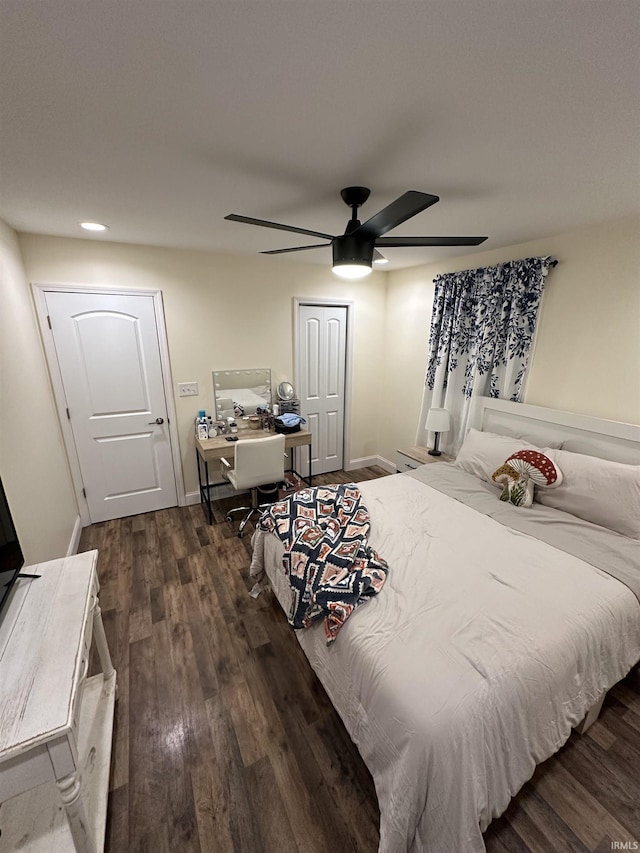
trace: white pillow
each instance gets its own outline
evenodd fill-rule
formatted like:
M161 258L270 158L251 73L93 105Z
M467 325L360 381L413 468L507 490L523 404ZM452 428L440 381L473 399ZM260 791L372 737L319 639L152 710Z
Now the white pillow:
M508 457L520 450L541 450L537 447L520 439L488 432L483 432L470 428L458 453L454 464L458 467L475 476L494 485L492 475L499 467L503 465Z
M542 452L549 457L563 473L563 482L554 489L536 489L535 498L541 504L561 510L634 539L640 539L640 466L615 462L573 452L546 448Z

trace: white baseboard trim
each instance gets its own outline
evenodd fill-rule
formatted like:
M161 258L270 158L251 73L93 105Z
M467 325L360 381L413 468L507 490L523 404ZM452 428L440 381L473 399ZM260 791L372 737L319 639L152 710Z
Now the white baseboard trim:
M79 514L75 521L66 556L71 556L77 554L82 530L82 520Z
M380 462L379 460L378 464L382 467L386 469L390 473L398 473L397 465L393 462L389 460L384 457L379 457Z
M379 466L392 473L396 473L397 470L396 465L385 458L380 456L369 456L350 460L344 469L348 471L360 468L374 466Z

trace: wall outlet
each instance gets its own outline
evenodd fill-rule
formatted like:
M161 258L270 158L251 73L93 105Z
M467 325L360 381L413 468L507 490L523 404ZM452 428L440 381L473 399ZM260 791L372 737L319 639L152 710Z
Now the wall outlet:
M198 382L190 382L186 383L178 383L179 396L184 397L197 396L199 393L198 386Z

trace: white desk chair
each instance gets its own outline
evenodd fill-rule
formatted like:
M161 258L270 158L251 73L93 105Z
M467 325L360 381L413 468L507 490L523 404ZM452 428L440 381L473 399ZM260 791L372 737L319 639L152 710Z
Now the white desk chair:
M245 513L238 530L238 536L242 538L245 527L253 514L261 511L270 504L258 504L258 487L273 483L279 483L284 479L285 451L285 436L280 434L263 438L248 440L239 440L235 445L235 467L231 468L230 464L225 458L221 459L222 476L231 483L235 490L251 489L251 505L231 509L226 515L227 522L231 523L233 514L240 512Z

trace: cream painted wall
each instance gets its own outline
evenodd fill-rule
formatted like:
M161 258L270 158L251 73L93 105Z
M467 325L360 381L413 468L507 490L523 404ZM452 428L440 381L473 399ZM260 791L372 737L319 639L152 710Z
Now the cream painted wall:
M5 223L0 221L0 472L27 564L53 559L66 554L72 542L78 511L58 422L27 281L20 254L17 236Z
M187 494L198 491L192 421L200 408L213 412L212 369L271 367L274 385L283 380L293 380L293 296L354 300L353 377L349 459L376 456L378 448L377 400L383 357L381 345L384 325L385 273L374 273L363 282L343 283L334 277L327 266L314 266L266 258L179 250L21 234L19 240L28 280L36 282L160 289L163 294L172 375L180 438L180 450ZM177 382L198 381L199 397L178 398Z
M560 261L547 279L525 397L525 402L621 421L640 423L640 217L635 216L597 227L438 263L389 273L385 325L385 353L383 380L385 408L395 416L381 422L379 455L393 462L396 449L415 444L427 356L434 276L442 273L488 265L528 256L552 255Z
M436 274L530 255L551 254L561 262L550 274L545 293L526 397L527 402L640 423L640 217L634 217L600 227L388 274L376 273L365 282L346 284L335 279L326 268L269 259L27 235L18 236L28 281L156 289L163 291L173 382L199 381L200 397L175 398L186 492L195 493L197 483L191 423L197 408L213 409L211 370L238 367L271 366L274 382L293 378L292 296L353 299L354 305L353 389L349 460L379 456L393 462L396 448L414 445L426 362L434 278ZM36 409L45 405L48 423L55 423L55 452L46 452L47 465L60 464L60 439L32 307L13 234L9 228L3 236L3 279L13 281L11 290L19 295L18 323L1 320L5 342L18 340L24 352L24 369L11 363L2 387L39 387ZM4 456L18 457L27 448L20 416L30 406L19 404L11 433L4 428L0 444ZM64 465L58 488L68 491L68 473Z

